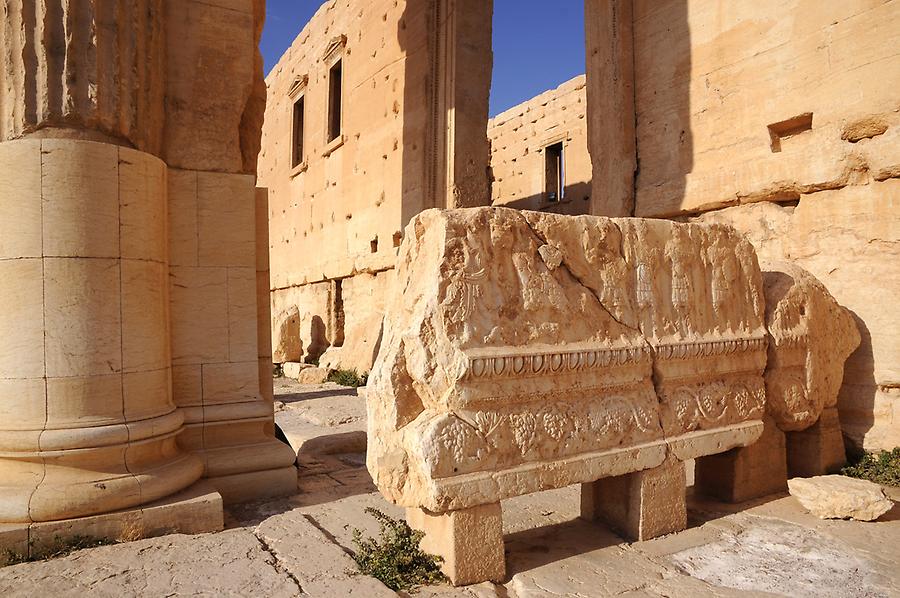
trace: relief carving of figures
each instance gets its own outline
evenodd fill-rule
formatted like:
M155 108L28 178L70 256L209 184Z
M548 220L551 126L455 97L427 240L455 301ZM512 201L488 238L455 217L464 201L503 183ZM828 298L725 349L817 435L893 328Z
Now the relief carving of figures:
M652 308L654 303L654 298L652 272L649 266L645 263L639 263L636 269L636 297L639 308Z
M717 241L708 251L708 255L712 268L711 292L713 308L718 314L731 298L733 282L737 279L739 267L734 252Z
M690 241L685 231L676 228L673 237L666 245L666 256L671 266L671 303L678 311L685 311L690 307L692 290L691 277L691 264L692 256L690 252Z

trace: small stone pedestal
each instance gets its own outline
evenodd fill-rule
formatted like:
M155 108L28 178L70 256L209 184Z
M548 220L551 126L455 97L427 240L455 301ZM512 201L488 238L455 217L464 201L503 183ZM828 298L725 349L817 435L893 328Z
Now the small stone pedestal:
M602 520L625 538L634 541L642 541L683 530L687 527L685 464L670 455L659 467L615 477L605 478L592 483L582 484L581 503L581 516L589 520Z
M846 463L846 456L837 408L831 407L824 410L817 422L804 431L786 433L787 466L790 477L811 477L838 472Z
M695 479L695 488L701 493L721 501L731 503L738 503L773 494L787 491L787 468L785 435L777 426L774 420L765 418L763 435L751 446L735 448L723 453L701 457L696 460Z
M442 570L455 587L488 581L503 582L506 575L501 506L499 502L441 514L433 514L418 508L407 509L407 521L412 528L425 532L425 537L420 544L423 551L440 556L444 559Z

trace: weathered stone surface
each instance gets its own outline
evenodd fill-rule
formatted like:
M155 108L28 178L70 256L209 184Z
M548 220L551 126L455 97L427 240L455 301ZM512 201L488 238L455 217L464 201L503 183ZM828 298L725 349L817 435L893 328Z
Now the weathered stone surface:
M804 429L816 422L824 409L836 405L843 377L845 360L860 344L860 335L850 313L839 305L818 280L798 266L783 262L763 264L764 291L766 298L766 325L769 335L768 358L766 373L766 401L767 411L784 431L796 431Z
M318 367L311 367L300 369L296 376L291 376L302 384L318 384L322 383L327 379L329 371L327 369Z
M193 595L240 596L263 594L277 598L292 598L302 594L298 583L283 571L278 570L273 556L252 533L238 529L220 533L195 536L175 535L77 552L64 558L38 563L27 563L0 570L0 594L12 597L22 597L33 595L35 587L46 585L46 592L65 597L75 597L87 594L104 598L127 596Z
M303 356L303 343L300 337L300 317L299 310L295 307L275 316L272 334L273 338L273 359L275 363L299 362Z
M893 502L887 498L879 485L868 481L837 475L829 475L810 478L793 478L788 481L789 491L806 508L813 514L822 519L854 519L860 521L874 521L893 507Z
M727 223L748 236L763 262L789 260L815 276L842 307L850 311L861 336L859 348L846 360L842 385L838 399L843 434L857 446L872 449L890 449L900 444L900 391L900 365L895 358L900 352L900 311L886 308L882 298L896 296L900 290L900 214L895 207L900 199L900 180L892 179L802 195L796 208L765 202L706 213L697 221Z
M487 581L502 582L506 575L503 536L502 513L500 502L441 514L434 514L418 509L407 509L407 517L410 527L426 533L420 545L425 552L443 557L442 571L454 585L459 586Z
M362 575L354 576L350 573L358 569L349 554L338 545L334 543L301 512L295 510L268 518L255 529L255 534L262 544L275 558L279 568L287 572L299 585L305 595L327 598L334 596L349 596L356 595L375 598L392 598L397 595L374 578Z
M685 498L686 480L684 463L671 455L658 467L614 477L604 478L588 484L582 484L581 507L581 516L588 520L599 519L605 521L618 533L628 540L642 541L683 530L687 524L687 514Z
M670 222L562 216L497 208L422 213L409 225L398 265L398 283L388 301L383 346L366 393L369 407L369 467L380 490L393 502L440 512L494 502L506 497L660 466L668 451L667 442L694 433L700 440L711 435L727 439L746 426L756 430L741 443L753 442L762 430L765 351L761 278L751 246L728 228L678 225ZM728 450L738 444L724 442L707 444L713 452Z

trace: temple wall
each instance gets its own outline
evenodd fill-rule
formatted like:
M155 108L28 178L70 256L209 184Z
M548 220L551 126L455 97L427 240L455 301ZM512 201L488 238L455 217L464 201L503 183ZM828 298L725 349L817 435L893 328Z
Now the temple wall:
M404 91L409 75L405 69L408 60L397 38L397 24L404 12L404 4L383 0L371 3L341 1L325 3L266 79L269 91L260 161L260 183L270 189L270 210L272 285L276 289L349 276L360 270L380 271L391 266L395 255L394 236L402 233L404 202L411 204L407 209L416 212L423 210L421 184L404 190L403 158L421 161L424 146L425 96L417 103L404 104ZM337 50L343 55L343 102L341 136L333 142L327 141L329 82L329 64L324 61L327 49L343 35L346 46ZM304 158L296 168L292 166L292 117L295 98L290 89L305 77ZM414 15L421 30L420 52L427 49L423 15ZM419 128L418 138L404 135L404 126Z
M488 147L485 132L491 64L481 56L490 50L490 2L429 0L333 0L323 5L267 77L268 97L259 166L260 185L268 187L273 316L277 322L286 310L299 309L304 359L315 359L322 348L340 344L342 331L347 333L345 346L366 347L362 352L332 351L329 364L368 372L380 333L379 298L354 301L352 291L361 286L381 289L385 271L392 269L407 221L426 208L465 204L485 205L489 202L487 177ZM330 121L333 66L341 60L340 133L334 138ZM338 309L333 286L339 281L347 295L344 302L345 326L337 330L328 314ZM302 158L296 151L295 106L302 97ZM486 66L454 70L458 61Z
M895 49L900 41L900 3L891 1L719 3L697 0L634 1L633 29L637 159L640 167L633 186L636 217L695 217L703 221L727 221L748 234L764 259L789 259L810 271L826 285L837 300L855 314L864 342L847 363L839 404L844 432L857 444L887 448L900 443L900 313L888 300L900 293L900 214L898 210L900 163L900 101L895 90L900 88L900 72Z
M585 75L582 75L500 114L489 121L488 136L491 143L492 195L493 205L574 215L590 213L591 162L587 146L587 136ZM558 201L550 201L546 192L545 177L545 147L562 142L564 147L565 195Z

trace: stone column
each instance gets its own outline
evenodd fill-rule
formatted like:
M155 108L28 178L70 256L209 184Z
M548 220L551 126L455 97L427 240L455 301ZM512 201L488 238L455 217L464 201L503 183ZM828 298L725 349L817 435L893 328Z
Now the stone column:
M184 417L172 401L169 332L166 165L151 153L159 150L164 96L161 0L89 2L2 0L0 35L0 176L0 481L0 524L25 524L72 519L138 507L184 490L203 475L203 461L178 447Z
M633 47L633 13L632 0L586 0L585 9L588 118L588 145L593 165L591 215L618 217L633 216L635 207L635 180L637 164L636 148Z
M431 0L432 19L430 36L433 78L430 92L433 108L429 130L433 146L429 149L430 159L428 178L433 207L452 208L487 206L491 203L489 179L490 149L487 137L488 103L492 72L492 30L493 0Z

